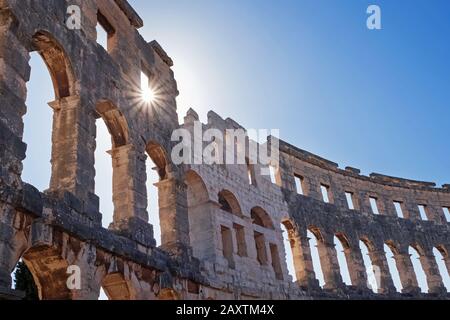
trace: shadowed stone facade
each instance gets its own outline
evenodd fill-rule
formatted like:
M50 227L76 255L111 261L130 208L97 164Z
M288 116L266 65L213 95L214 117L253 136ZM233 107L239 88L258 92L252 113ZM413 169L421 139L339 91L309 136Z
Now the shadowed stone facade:
M436 247L444 257L446 268L450 272L450 229L442 208L450 208L450 185L438 188L432 183L413 181L375 174L364 176L355 168L341 169L334 163L280 141L280 162L276 169L276 183L260 173L258 165L173 165L170 155L174 143L170 141L173 130L181 127L193 132L198 116L192 109L187 112L183 124L179 124L176 104L177 86L171 67L173 62L156 41L146 42L137 31L144 23L126 0L0 0L0 297L11 299L21 296L11 288L11 273L21 258L33 273L41 299L97 299L102 286L110 299L265 299L364 298L448 298L433 252ZM26 85L30 77L29 58L32 51L37 51L47 64L55 90L55 101L48 103L54 112L51 162L52 170L50 187L42 193L20 178L27 145L23 141L23 117L26 112ZM102 118L111 134L112 148L114 218L108 229L102 228L99 200L94 191L96 134L96 119ZM163 244L156 248L152 225L148 223L146 157L152 158L158 172L159 212ZM158 88L162 98L150 108L144 107L139 97L141 71L147 74L153 86ZM366 272L359 244L360 239L367 245L372 263L379 272L379 289L377 295L368 289ZM408 249L411 245L418 251L429 289L429 294L420 293ZM316 236L325 285L320 287L314 271L307 233L308 229ZM343 243L352 286L345 286L340 275L334 236ZM393 252L403 289L401 293L395 292L383 245L388 245ZM221 118L211 110L204 128L243 129L234 120ZM288 274L281 225L287 229L293 255L297 282ZM82 9L81 31L66 28L67 7L74 4ZM66 284L70 264L81 268L81 290L69 290ZM101 24L108 33L108 50L97 44L96 23ZM418 205L425 205L428 221L421 220ZM328 188L329 204L322 201L321 186ZM369 198L376 199L379 215L372 213ZM404 218L397 217L394 201L401 203ZM303 195L297 193L295 177L301 180ZM349 209L345 192L351 194L354 209Z

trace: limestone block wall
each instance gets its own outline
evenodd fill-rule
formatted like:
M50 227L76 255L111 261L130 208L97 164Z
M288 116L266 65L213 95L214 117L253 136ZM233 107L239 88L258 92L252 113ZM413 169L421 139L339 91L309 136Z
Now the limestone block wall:
M448 298L431 249L438 247L449 270L450 231L441 207L450 207L450 190L448 186L437 188L432 184L377 175L363 176L355 169L340 170L336 164L280 141L280 156L276 184L261 172L262 166L252 164L253 173L250 180L248 164L175 164L170 157L176 142L171 140L173 130L183 128L192 133L199 116L191 109L180 126L178 120L176 100L178 93L171 59L156 41L146 42L138 32L144 22L126 0L0 0L0 298L17 298L21 294L11 289L11 273L19 260L23 259L33 274L41 299L97 299L101 286L110 299L272 299L353 298ZM30 52L38 52L47 65L55 91L55 100L49 103L54 112L52 142L51 158L52 170L49 188L42 193L22 178L22 162L25 158L27 146L23 141L23 117L26 112L27 83L30 77ZM99 199L95 192L95 175L96 121L105 121L111 136L111 154L114 211L113 222L108 229L102 227ZM152 225L148 223L146 157L152 158L158 172L159 214L162 233L162 245L156 248ZM373 263L381 272L379 293L373 293L367 289L367 278L358 244L360 239L368 245ZM430 290L428 295L420 295L408 251L410 245L418 250ZM385 242L393 249L404 289L402 294L394 292L383 249ZM340 275L333 240L334 234L343 241L353 286L345 286ZM320 289L313 269L307 231L312 231L316 237L326 284ZM245 129L232 119L224 119L211 111L202 129ZM150 105L141 102L141 71L146 74L160 98ZM68 5L78 5L82 11L81 30L72 30L66 26ZM67 287L67 267L76 265L81 269L81 289ZM96 27L99 23L108 32L107 49L97 43ZM293 282L287 268L286 250L292 250L297 281ZM303 178L304 195L296 194L295 175ZM287 228L291 248L284 249L281 225ZM405 218L397 218L393 200L401 203ZM369 201L370 197L376 199L380 215L373 215ZM320 185L327 186L330 203L323 203ZM345 191L353 194L354 210L347 208ZM424 206L429 221L420 220L419 204Z

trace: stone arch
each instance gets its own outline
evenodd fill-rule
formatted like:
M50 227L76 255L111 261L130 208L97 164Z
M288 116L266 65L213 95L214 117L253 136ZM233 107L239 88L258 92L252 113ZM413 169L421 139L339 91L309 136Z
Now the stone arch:
M450 292L450 274L448 258L448 254L444 247L439 245L433 247L433 254L435 258L436 262L438 266L438 270L441 276L443 283L444 287L446 288L447 292Z
M189 224L189 232L190 242L192 246L194 256L200 258L210 256L214 254L215 250L214 240L215 236L215 229L212 214L214 208L214 204L208 200L210 200L208 191L205 183L201 176L194 170L189 170L185 175L185 183L187 187L187 200Z
M111 136L112 146L113 148L117 148L129 144L129 133L128 124L126 119L117 107L111 101L107 100L100 100L96 105L96 110L99 115L104 121L109 132Z
M147 153L152 160L156 166L155 170L156 169L159 176L160 180L164 180L168 178L168 175L171 169L170 166L169 158L166 151L163 146L158 143L154 141L150 141L147 145L146 150Z
M133 153L133 149L130 144L129 131L127 120L115 104L109 100L105 99L100 99L95 106L96 116L98 119L95 126L96 130L96 136L94 156L94 166L95 170L94 183L94 188L95 192L99 198L100 211L104 214L109 214L114 211L113 223L119 221L123 216L123 208L128 205L126 197L118 196L124 192L124 186L130 185L128 182L131 178L132 174L129 170L130 157ZM102 220L103 226L107 228L111 220L105 215ZM102 189L98 188L98 184L106 184ZM107 153L112 157L110 159Z
M321 257L319 247L323 243L324 239L320 230L318 227L310 225L307 229L307 237L310 250L311 254L311 258L314 274L319 284L319 286L323 288L326 285L325 280L324 271L322 265L325 261Z
M413 269L414 276L419 287L422 292L429 292L429 287L427 282L428 276L424 270L423 261L422 257L425 257L425 252L419 244L415 243L408 246L408 253L409 253Z
M31 248L24 253L23 258L24 263L26 264L32 275L38 290L39 300L69 300L73 298L71 290L68 289L67 284L68 275L67 270L69 264L67 260L63 258L56 248L48 247L34 247L36 248Z
M101 286L103 289L109 300L133 300L135 297L133 293L132 287L129 282L130 281L125 280L124 276L120 273L116 272L117 273L112 273L108 274L103 278L101 282Z
M367 277L367 285L373 292L377 293L380 287L380 283L379 278L381 273L378 266L374 263L374 256L376 251L376 247L368 237L364 236L360 237L359 246L362 253L363 259L364 264Z
M339 232L334 234L334 243L336 250L337 258L341 276L344 282L348 285L352 285L352 278L351 278L349 265L351 265L352 261L351 253L351 249L349 241L347 237L344 233Z
M384 242L384 251L386 256L386 260L388 265L388 269L392 278L394 286L397 292L401 292L403 288L403 287L399 270L397 263L397 257L399 253L398 246L393 240L389 240Z
M189 170L185 175L185 182L187 186L188 198L188 207L193 207L204 203L210 200L208 190L205 183L203 179L197 172L193 170Z
M38 31L32 38L33 51L37 51L41 56L46 64L51 76L55 93L55 98L58 99L64 98L75 94L75 78L71 63L69 58L62 46L48 31Z
M274 226L272 220L269 215L265 210L258 206L252 208L250 214L251 214L251 218L254 224L258 225L262 227L270 229L274 229Z
M230 213L240 216L242 215L241 207L237 199L231 191L224 189L218 193L218 201L221 207L221 209Z
M183 169L172 164L166 145L160 143L154 140L149 140L146 145L146 151L148 155L155 167L153 168L157 173L159 181L153 184L157 187L158 202L159 220L153 221L153 225L159 224L161 235L161 244L164 249L169 250L178 250L177 248L189 246L189 221L188 212L186 204L187 196L187 187L183 179ZM148 187L148 181L146 185Z
M76 136L78 131L76 127L79 125L73 115L78 113L79 99L76 95L76 79L69 56L64 49L60 42L48 31L40 30L31 37L31 42L28 52L37 52L44 63L50 76L54 93L55 100L48 103L53 110L53 114L51 128L51 140L50 183L50 190L55 191L67 190L74 192L75 187L73 181L78 180L74 178L77 165L76 159L73 155L76 151ZM47 153L37 152L32 153L42 157ZM41 131L47 131L45 127L51 127L42 124ZM21 126L19 136L23 139L23 129ZM49 163L47 158L42 160L43 163ZM23 96L24 102L29 103ZM45 190L49 187L47 183ZM29 78L25 79L28 83Z

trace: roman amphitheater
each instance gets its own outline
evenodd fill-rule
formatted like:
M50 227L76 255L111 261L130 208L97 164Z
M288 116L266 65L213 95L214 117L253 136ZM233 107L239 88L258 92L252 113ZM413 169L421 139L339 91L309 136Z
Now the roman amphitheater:
M261 175L260 166L251 164L231 165L176 165L171 161L172 133L177 128L192 130L199 116L191 109L179 124L176 101L178 93L171 58L156 41L148 42L138 33L144 22L126 0L0 0L0 296L4 299L20 299L21 293L12 289L11 273L21 258L32 272L41 299L98 299L101 288L112 299L449 299L437 258L450 270L450 228L444 212L450 207L450 186L391 177L379 174L361 175L358 169L350 167L342 169L337 164L272 137L268 137L268 145L279 144L279 160L274 167L274 177ZM54 101L49 103L54 112L51 162L52 170L49 188L43 193L20 178L27 147L23 140L23 117L26 112L27 83L30 77L30 52L38 52L47 65L55 91ZM96 119L103 119L111 136L112 148L114 220L108 229L103 228L98 196L94 192L96 133ZM148 223L146 157L151 158L157 167L161 233L161 246L156 246L152 225ZM159 88L165 97L149 111L142 107L128 93L139 90L141 71ZM235 120L222 118L211 110L202 128L243 129ZM67 26L69 4L80 6L82 15L81 29L72 29ZM81 289L71 289L67 286L68 266L81 267ZM420 289L410 252L416 252L426 279L427 291ZM351 283L343 281L336 247L338 243L343 249ZM97 44L96 24L101 24L108 34L107 50ZM313 261L312 250L318 251L324 283L319 283L318 271ZM393 271L387 261L393 256L401 287L394 286ZM377 280L376 291L368 285L368 269L374 270ZM295 276L289 274L286 250L291 251ZM365 265L361 246L366 246L371 268ZM290 247L284 247L283 231L289 237Z

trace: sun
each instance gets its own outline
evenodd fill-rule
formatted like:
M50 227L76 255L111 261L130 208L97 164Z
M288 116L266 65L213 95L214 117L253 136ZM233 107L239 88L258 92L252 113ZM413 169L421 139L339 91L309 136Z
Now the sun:
M151 103L155 101L155 93L153 89L149 87L148 87L144 89L143 88L141 95L142 98L144 102L149 103Z

